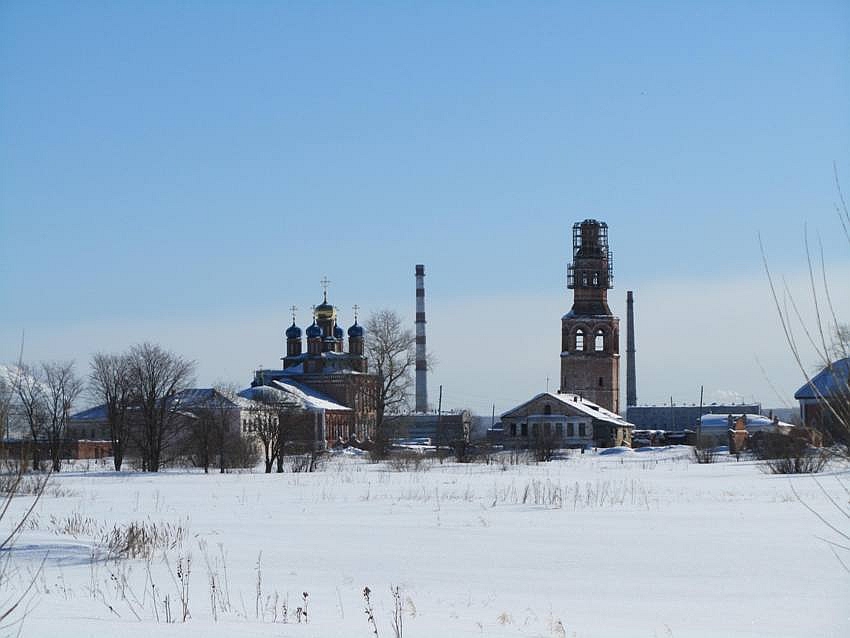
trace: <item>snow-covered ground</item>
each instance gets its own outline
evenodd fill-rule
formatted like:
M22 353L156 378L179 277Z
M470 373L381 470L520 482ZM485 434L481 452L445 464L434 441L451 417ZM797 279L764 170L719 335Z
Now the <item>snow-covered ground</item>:
M96 469L55 475L11 554L10 587L21 587L36 575L21 636L177 636L374 637L364 607L363 588L369 586L379 636L392 636L393 587L400 587L404 636L428 638L439 636L674 636L850 636L850 571L850 552L829 545L841 538L800 503L794 493L843 531L850 526L829 498L848 511L848 468L835 466L817 478L767 475L752 462L690 463L688 448L666 448L601 455L586 454L544 464L424 464L419 471L400 471L352 457L335 457L320 472L275 474L116 473ZM157 524L174 543L148 559L110 559L99 540L106 530L135 521ZM21 513L30 499L16 497L12 515ZM307 623L296 618L307 592ZM7 600L15 592L7 586L0 597ZM185 624L181 599L189 601Z

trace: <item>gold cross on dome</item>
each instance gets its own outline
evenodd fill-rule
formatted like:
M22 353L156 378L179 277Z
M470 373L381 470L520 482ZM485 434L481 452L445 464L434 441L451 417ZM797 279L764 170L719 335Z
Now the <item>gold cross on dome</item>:
M323 288L324 297L326 302L326 300L328 287L331 282L327 277L326 275L320 282Z
M359 307L356 303L353 307L355 324L357 321Z
M289 309L291 310L293 323L294 325L296 321L296 311L299 309L294 305L292 305Z

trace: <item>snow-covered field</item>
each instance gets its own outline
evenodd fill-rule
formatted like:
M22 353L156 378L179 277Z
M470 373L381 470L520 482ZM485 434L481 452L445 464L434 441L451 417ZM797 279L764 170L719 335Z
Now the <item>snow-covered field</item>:
M695 465L685 447L617 454L576 456L544 464L427 464L416 471L399 471L346 456L332 459L316 474L206 474L170 471L157 475L89 470L56 474L11 553L11 585L21 587L36 575L21 636L177 636L374 637L364 606L363 588L369 586L378 635L392 637L393 587L400 588L404 637L442 636L771 636L850 636L850 571L850 552L829 545L841 538L800 503L794 493L844 531L850 524L828 497L848 511L850 476L846 467L834 466L817 478L770 476L749 462ZM148 558L110 559L102 543L104 531L136 521L157 524L173 544ZM25 509L30 498L20 496L3 526ZM296 613L307 592L307 619Z

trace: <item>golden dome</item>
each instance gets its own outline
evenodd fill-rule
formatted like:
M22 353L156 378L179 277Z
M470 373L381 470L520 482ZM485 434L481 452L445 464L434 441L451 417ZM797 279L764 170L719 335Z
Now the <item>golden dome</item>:
M316 306L315 311L315 315L318 320L327 320L336 318L336 311L335 307L327 302L326 297L322 304Z

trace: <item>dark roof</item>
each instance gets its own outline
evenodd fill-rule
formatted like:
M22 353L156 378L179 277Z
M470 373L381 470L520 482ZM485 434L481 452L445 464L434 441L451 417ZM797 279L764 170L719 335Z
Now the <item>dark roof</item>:
M799 400L827 398L837 396L847 397L850 392L850 356L831 363L804 385L795 393L794 398Z
M106 404L102 404L82 411L71 416L69 420L73 421L104 420L107 418Z
M225 402L237 408L237 402L213 388L188 388L177 393L172 400L178 399L180 408L188 408L221 407L220 399L224 398ZM70 416L70 421L87 421L91 420L100 421L107 419L107 411L106 404L101 404Z

